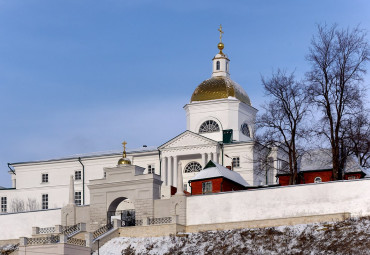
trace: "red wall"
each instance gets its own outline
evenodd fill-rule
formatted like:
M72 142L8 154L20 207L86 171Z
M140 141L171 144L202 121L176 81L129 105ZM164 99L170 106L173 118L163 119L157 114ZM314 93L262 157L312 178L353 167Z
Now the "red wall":
M224 177L220 177L218 178L203 180L195 181L191 182L191 189L192 195L198 195L202 194L202 183L211 181L212 183L212 193L216 193L220 192L236 190L241 190L245 188L243 186L223 178ZM222 189L221 187L222 184Z
M290 176L288 175L281 175L277 177L279 178L279 183L281 186L285 186L289 185Z
M344 179L347 180L348 180L348 177L355 177L355 179L359 179L362 178L362 174L360 173L347 173L344 175Z
M324 182L332 181L332 170L322 170L324 171L307 172L303 172L303 178L301 178L300 182L301 184L306 183L314 183L314 179L317 177L321 177L323 183Z

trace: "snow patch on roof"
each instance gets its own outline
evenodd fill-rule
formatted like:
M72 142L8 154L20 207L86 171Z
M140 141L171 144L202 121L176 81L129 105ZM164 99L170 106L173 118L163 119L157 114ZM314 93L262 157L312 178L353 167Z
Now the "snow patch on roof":
M248 184L238 172L232 171L225 167L211 160L211 161L215 166L216 167L212 167L206 168L202 170L192 178L191 177L190 181L213 178L218 177L223 177L230 180L242 185L243 186L249 186Z

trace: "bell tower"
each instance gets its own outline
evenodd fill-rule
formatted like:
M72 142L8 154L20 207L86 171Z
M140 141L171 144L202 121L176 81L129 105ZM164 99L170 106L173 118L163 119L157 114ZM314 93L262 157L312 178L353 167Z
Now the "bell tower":
M212 77L220 77L218 76L228 77L230 76L229 71L229 62L230 60L228 58L222 51L224 49L224 45L222 42L222 34L224 33L222 29L222 25L219 26L221 27L217 30L220 32L220 41L218 44L219 53L212 59L213 63L213 68Z

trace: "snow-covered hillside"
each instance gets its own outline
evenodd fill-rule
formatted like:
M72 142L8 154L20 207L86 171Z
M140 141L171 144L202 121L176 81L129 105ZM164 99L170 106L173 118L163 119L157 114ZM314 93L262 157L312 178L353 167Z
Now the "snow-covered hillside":
M100 248L100 255L143 254L251 254L255 255L260 254L350 254L370 254L370 217L365 218L351 219L340 222L289 226L285 226L273 228L249 229L245 229L224 231L213 231L191 234L184 234L176 236L148 238L128 238L122 237L113 239Z

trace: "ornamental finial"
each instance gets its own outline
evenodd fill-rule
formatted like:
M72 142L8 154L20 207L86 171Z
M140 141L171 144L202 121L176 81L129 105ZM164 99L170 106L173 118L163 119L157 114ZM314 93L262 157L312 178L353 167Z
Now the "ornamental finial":
M218 30L220 33L220 43L222 43L222 34L224 33L222 29L222 25L220 23L220 26Z
M122 144L124 149L123 152L123 158L126 158L126 147L127 143L125 140Z
M220 33L220 42L218 44L218 49L220 50L219 54L224 55L222 51L224 47L224 44L222 42L222 37L223 33L224 33L222 29L222 25L220 23L220 26L218 30Z

